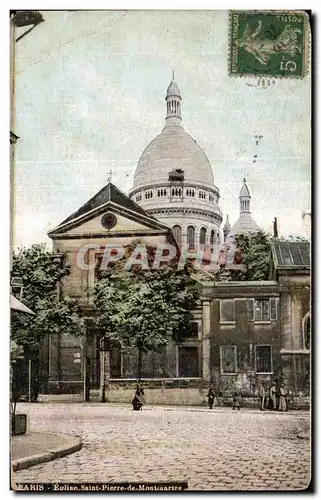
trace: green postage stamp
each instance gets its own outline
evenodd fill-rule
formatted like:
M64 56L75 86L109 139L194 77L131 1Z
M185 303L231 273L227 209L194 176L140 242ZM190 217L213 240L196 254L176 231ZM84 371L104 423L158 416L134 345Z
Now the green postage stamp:
M307 72L309 43L309 22L307 13L300 11L230 11L229 16L229 76L251 76L268 75L276 77L304 77Z

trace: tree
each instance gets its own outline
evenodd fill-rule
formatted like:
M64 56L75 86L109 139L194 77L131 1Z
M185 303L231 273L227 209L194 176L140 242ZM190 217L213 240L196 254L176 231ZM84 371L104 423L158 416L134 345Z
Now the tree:
M246 272L234 271L232 273L234 281L235 280L253 281L268 280L269 274L269 263L272 243L275 239L269 234L261 231L247 236L240 234L235 237L235 242L237 247L234 262L235 264L243 263L246 267ZM277 241L308 241L306 238L298 236L291 236L288 238L280 237Z
M190 312L196 305L199 295L195 281L191 277L189 269L178 270L176 265L169 265L153 270L143 271L139 265L130 272L123 271L121 263L104 272L96 284L93 291L93 301L97 316L96 324L108 336L112 343L118 343L123 347L138 349L138 359L137 378L141 379L142 359L143 352L156 351L168 344L173 337L174 333L186 328L190 320ZM153 255L152 249L148 254Z
M247 236L242 234L235 236L235 241L237 248L238 259L246 266L246 273L238 273L232 278L247 281L253 281L268 280L269 272L269 259L272 241L272 237L268 234L262 231Z
M11 339L18 346L23 347L25 354L37 353L42 339L47 335L58 333L62 330L70 334L79 336L84 334L85 330L84 320L81 316L80 308L76 300L60 295L58 285L70 273L70 269L59 256L53 254L46 249L45 245L33 245L29 248L22 248L13 257L12 275L21 278L23 290L23 302L36 314L32 316L26 315L13 311L11 315Z

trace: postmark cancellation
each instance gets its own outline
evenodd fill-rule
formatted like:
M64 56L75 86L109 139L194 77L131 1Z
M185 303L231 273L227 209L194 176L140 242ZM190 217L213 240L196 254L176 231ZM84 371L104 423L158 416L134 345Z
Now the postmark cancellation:
M307 13L303 11L229 11L229 76L258 76L269 75L274 77L301 78L307 74L309 59L309 18Z

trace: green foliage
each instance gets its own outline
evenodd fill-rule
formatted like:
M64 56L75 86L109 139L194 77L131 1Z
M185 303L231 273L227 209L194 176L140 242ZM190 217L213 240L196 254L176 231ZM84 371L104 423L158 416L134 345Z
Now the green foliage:
M73 335L84 335L84 321L80 315L80 310L77 301L66 296L60 297L58 291L58 283L70 273L69 266L65 264L59 256L55 256L46 249L45 245L34 245L29 248L22 248L13 257L12 275L21 277L23 289L23 303L35 313L34 317L13 311L11 315L11 339L27 350L36 350L39 346L39 341L47 334L58 333L62 330Z
M195 282L187 269L179 271L173 265L161 269L139 272L128 273L124 272L117 275L111 272L105 272L102 278L97 282L93 291L93 301L97 314L97 326L103 330L112 341L120 343L124 347L132 348L136 347L140 353L144 351L156 351L169 342L173 337L173 332L178 331L185 328L190 319L190 312L196 305L199 295Z
M237 250L242 259L242 263L246 266L247 270L245 274L243 272L237 271L233 273L233 280L255 281L268 280L269 274L269 261L272 243L273 239L271 235L262 231L248 236L241 234L236 236L235 241L237 246ZM306 238L297 236L292 236L287 238L282 237L278 238L278 241L308 241Z
M246 274L238 275L238 279L248 281L253 281L268 280L269 272L269 258L271 249L272 237L268 234L261 231L250 236L240 235L236 235L235 240L236 244L243 256L243 262L247 269Z

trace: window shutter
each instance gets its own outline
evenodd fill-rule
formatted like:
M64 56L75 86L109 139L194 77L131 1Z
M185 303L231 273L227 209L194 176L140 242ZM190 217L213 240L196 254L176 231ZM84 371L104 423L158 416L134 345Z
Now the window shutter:
M278 299L276 298L270 298L270 315L271 321L276 321L278 318Z
M248 299L248 320L250 321L254 321L254 299Z

